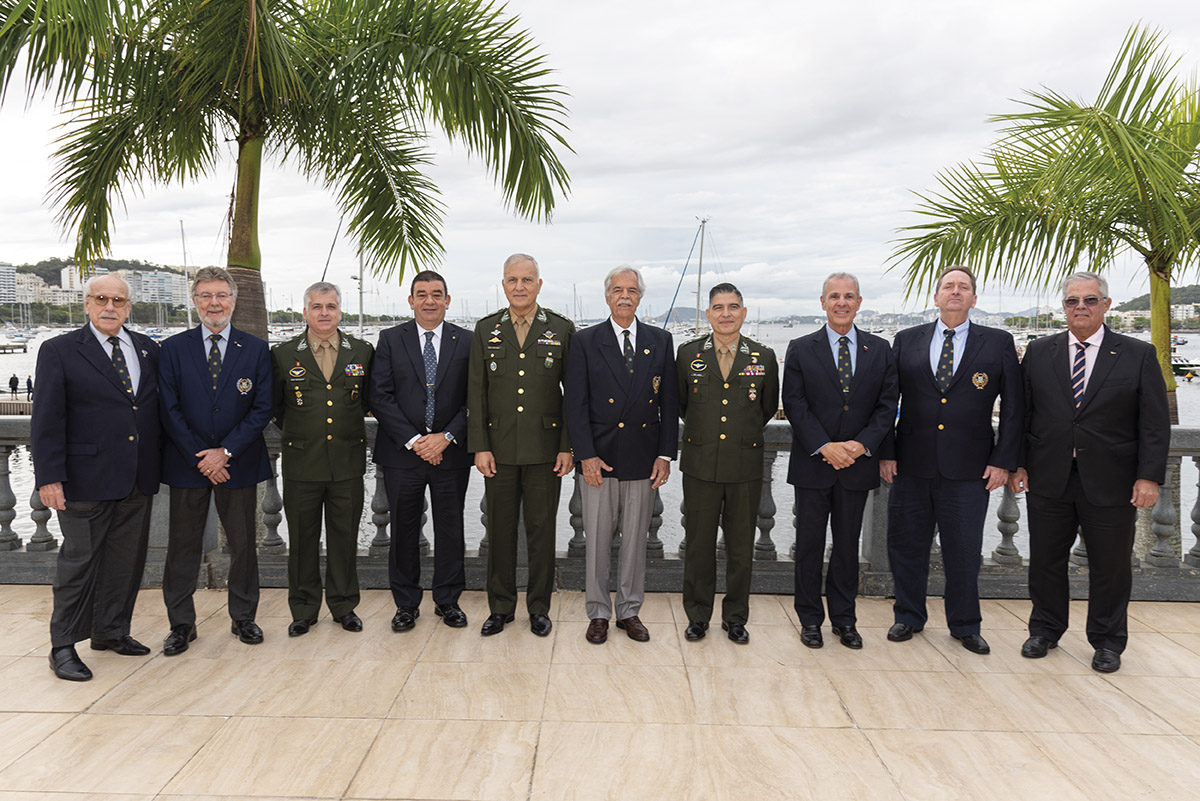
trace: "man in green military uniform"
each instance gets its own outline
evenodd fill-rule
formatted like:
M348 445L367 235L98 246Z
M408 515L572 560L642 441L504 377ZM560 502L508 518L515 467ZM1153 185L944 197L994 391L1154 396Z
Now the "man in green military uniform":
M485 478L488 537L487 589L490 613L481 630L483 636L498 634L514 617L517 599L516 564L518 517L523 499L528 549L527 605L532 633L546 637L553 627L548 615L554 584L555 556L555 525L563 475L573 468L563 406L563 384L573 322L536 304L542 282L535 259L525 254L514 254L504 262L503 285L509 306L478 321L472 340L468 382L468 451L475 453L475 466Z
M360 598L356 564L358 529L363 508L366 441L364 420L373 346L339 330L341 292L335 284L319 281L304 291L306 332L273 348L275 422L281 430L283 489L283 503L289 529L289 604L293 620L288 629L289 636L303 635L316 623L323 593L319 562L322 510L325 519L326 549L325 600L335 620L347 631L362 631L362 621L354 612Z
M722 606L722 627L733 642L748 643L747 623L756 520L762 486L764 429L777 410L779 395L778 363L772 349L739 334L747 313L740 290L728 282L712 287L706 316L713 330L710 335L685 343L678 349L677 364L681 416L684 422L680 467L683 477L685 520L685 553L683 603L689 622L684 634L688 641L704 638L713 611L716 582L716 545L718 522L725 534L727 591Z

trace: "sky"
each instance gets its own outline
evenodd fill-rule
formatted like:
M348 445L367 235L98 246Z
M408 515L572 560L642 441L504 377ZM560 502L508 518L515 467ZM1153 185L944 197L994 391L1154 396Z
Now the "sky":
M732 280L745 294L751 320L790 314L819 314L820 280L832 271L850 271L860 277L865 310L912 311L931 306L928 296L906 298L899 272L886 272L898 228L917 222L915 193L934 190L938 172L978 157L997 136L988 116L1013 111L1023 92L1044 87L1084 100L1094 98L1129 26L1139 22L1164 29L1183 79L1200 70L1200 15L1187 2L1155 0L1134 4L1104 0L1006 1L984 4L924 0L843 4L769 0L740 4L708 0L586 3L513 0L506 7L537 40L567 97L570 152L561 153L572 183L549 224L524 221L506 210L481 161L435 139L436 163L429 171L447 208L442 234L446 257L432 267L447 276L453 316L478 316L497 308L503 259L512 252L532 253L542 266L542 304L569 314L577 305L588 318L604 315L602 277L617 264L641 268L648 286L641 312L658 315L670 305L695 306L695 256L679 286L701 217L708 219L702 288ZM327 277L342 287L346 312L359 309L355 242L337 231L340 214L331 193L270 158L259 201L263 274L272 308L299 307L304 287L319 279L332 246ZM7 153L0 201L0 260L17 264L71 255L74 239L58 227L50 197L55 127L65 119L45 100L27 104L16 85L0 108L0 152ZM182 221L190 265L223 264L234 147L210 179L184 185L133 187L116 217L111 256L174 265L183 263ZM407 286L367 276L363 304L370 313L407 313ZM1108 274L1116 303L1148 291L1142 266L1126 258ZM1033 305L1035 296L994 283L979 289L979 309L1015 311Z

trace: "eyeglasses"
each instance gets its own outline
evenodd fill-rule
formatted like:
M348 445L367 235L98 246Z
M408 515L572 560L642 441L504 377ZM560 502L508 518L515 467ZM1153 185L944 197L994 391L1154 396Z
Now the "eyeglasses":
M199 293L193 296L198 300L206 303L215 299L223 303L227 301L233 296L230 292L211 293L205 292L207 293Z
M89 295L88 297L93 300L101 307L106 306L110 301L117 310L125 307L129 301L129 298L118 296L111 296L100 294L102 295Z
M1102 299L1096 296L1088 296L1083 298L1073 297L1068 297L1063 300L1064 307L1069 308L1075 308L1081 305L1091 308L1098 306Z

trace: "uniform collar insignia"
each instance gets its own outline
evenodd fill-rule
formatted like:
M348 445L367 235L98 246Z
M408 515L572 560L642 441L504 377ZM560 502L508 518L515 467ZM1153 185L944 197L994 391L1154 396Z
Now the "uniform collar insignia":
M748 355L750 352L748 344L743 337L740 348L741 353Z
M541 322L546 322L548 319L544 309L540 307L538 309L537 320Z
M500 319L501 322L505 322L511 319L508 308L504 309L504 310Z
M300 340L297 346L297 351L303 351L308 349L307 338L305 337Z
M703 347L704 350L711 350L713 347L713 339L711 334L705 340Z
M351 349L351 346L346 335L340 335L341 347L344 349Z

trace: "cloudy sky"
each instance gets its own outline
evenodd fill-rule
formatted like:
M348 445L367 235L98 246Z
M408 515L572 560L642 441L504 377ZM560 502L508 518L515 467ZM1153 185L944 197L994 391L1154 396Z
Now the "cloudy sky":
M938 171L978 156L996 136L987 116L1012 110L1023 90L1044 86L1083 99L1094 97L1127 29L1138 21L1163 28L1186 77L1200 69L1200 16L1187 2L1147 0L1137 5L1101 0L971 3L924 0L843 4L788 0L735 4L710 0L586 3L513 0L507 6L534 35L570 96L569 140L576 153L564 153L573 188L548 226L522 221L507 212L479 162L443 145L432 173L448 208L443 235L447 253L438 269L449 277L453 315L479 315L496 307L502 260L513 251L532 252L542 264L544 305L570 312L576 292L587 315L603 313L601 280L607 269L626 262L642 268L649 284L643 310L661 311L671 303L701 217L709 217L704 289L720 277L740 285L753 317L817 313L821 277L834 270L855 271L862 281L865 307L885 311L924 308L929 298L905 299L897 273L885 273L897 227L915 222L913 192L933 189ZM344 235L334 244L339 214L328 193L285 168L273 168L263 181L260 216L264 276L275 308L298 304L303 287L318 279L332 244L329 278L343 286L345 310L357 311L355 246ZM7 155L0 204L0 261L22 263L71 254L71 241L56 227L47 197L56 113L47 103L24 107L18 87L0 109L0 146ZM181 264L180 220L186 228L189 264L222 264L225 250L222 227L233 178L232 161L207 182L130 192L113 234L113 257ZM367 311L406 311L405 288L368 278ZM1141 270L1131 261L1112 273L1112 294L1119 301L1147 291ZM1015 309L1031 305L1010 287L982 288L979 307ZM694 304L695 256L676 303Z

